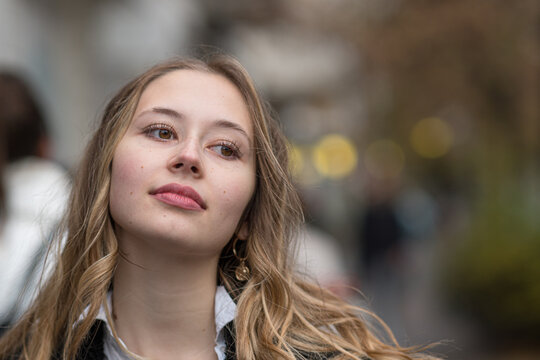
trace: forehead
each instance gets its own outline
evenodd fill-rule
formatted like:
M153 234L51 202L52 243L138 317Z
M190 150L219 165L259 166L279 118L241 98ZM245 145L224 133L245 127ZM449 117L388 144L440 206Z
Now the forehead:
M222 112L225 114L234 113L239 116L246 119L250 122L250 114L244 98L237 86L224 76L219 74L204 71L183 69L170 72L156 79L149 84L142 93L135 112L136 114L149 108L157 106L172 107L180 107L174 110L188 110L181 107L190 107L198 110L211 109Z
M156 78L147 85L145 92L157 87L169 87L173 86L179 88L183 86L193 88L194 86L199 87L203 87L207 85L215 85L218 83L224 87L229 87L229 90L235 89L238 90L234 84L223 75L209 71L192 69L176 69L168 72Z

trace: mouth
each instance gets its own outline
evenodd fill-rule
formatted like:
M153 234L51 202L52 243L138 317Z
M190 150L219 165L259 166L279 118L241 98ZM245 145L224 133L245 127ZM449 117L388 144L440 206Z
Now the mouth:
M203 211L207 208L206 204L202 198L193 188L175 183L171 183L160 187L150 192L150 195L160 201L172 206L187 210Z

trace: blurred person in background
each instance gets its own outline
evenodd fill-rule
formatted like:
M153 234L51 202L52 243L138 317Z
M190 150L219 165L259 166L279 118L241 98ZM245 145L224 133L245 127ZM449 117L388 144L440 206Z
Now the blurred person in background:
M404 313L405 309L404 284L403 279L406 266L406 258L404 254L404 231L398 220L395 204L396 185L382 181L373 181L367 188L367 204L360 221L360 236L362 267L361 277L363 281L362 289L370 302L375 312L385 320L399 338L405 337Z
M0 72L0 173L1 177L0 204L0 322L0 333L16 320L29 304L36 290L48 242L61 217L69 191L67 174L62 167L49 159L49 139L42 110L27 84L17 74L10 72Z
M4 136L5 130L2 122L0 122L0 232L1 230L5 215L5 206L6 208L5 199L5 195L3 175L4 171L5 161L5 155L6 157L4 146L3 144L5 143Z
M342 250L333 236L311 224L305 223L298 234L296 254L296 260L299 271L336 295L346 300L351 301L356 294L352 289L355 283L354 279L348 272L345 265L345 257Z
M399 223L393 202L392 200L379 200L370 199L363 213L361 224L361 235L362 263L364 270L364 275L368 282L374 279L382 272L395 274L400 272L403 257L402 253L403 231Z
M322 287L329 290L336 295L349 302L356 303L357 292L352 289L356 284L356 278L349 273L346 264L344 252L338 241L334 236L323 229L313 222L306 220L300 228L294 242L295 246L293 250L298 273L305 276L309 280L314 281ZM308 199L305 194L300 191L299 194L302 205L302 209L305 219L312 218L309 207L307 204ZM300 185L294 184L300 189Z

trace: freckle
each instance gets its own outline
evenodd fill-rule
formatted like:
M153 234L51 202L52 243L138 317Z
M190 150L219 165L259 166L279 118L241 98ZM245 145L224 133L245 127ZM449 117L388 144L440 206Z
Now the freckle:
M164 218L166 218L168 216L164 214L163 217Z
M143 169L145 167L141 165L141 169Z
M134 194L132 193L134 192L130 192L130 195Z
M129 221L129 224L133 224L133 222L131 221Z
M226 190L224 190L223 193L226 194Z

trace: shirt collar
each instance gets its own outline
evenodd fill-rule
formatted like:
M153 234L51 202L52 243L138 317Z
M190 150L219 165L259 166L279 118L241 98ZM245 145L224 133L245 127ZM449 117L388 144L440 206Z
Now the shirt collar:
M216 291L214 304L215 324L216 331L215 348L214 348L219 360L225 359L225 346L226 348L224 329L227 324L235 319L236 311L236 305L226 290L223 286L217 286ZM102 305L95 319L105 321L106 327L105 350L109 358L116 359L130 359L116 342L112 333L110 325L107 318L105 306ZM112 298L112 294L110 291L107 296L107 306L111 310ZM86 309L81 316L80 320L86 316L88 310ZM127 348L121 339L118 339L124 348Z
M217 334L221 333L226 324L234 320L236 313L236 304L223 286L218 286L216 292L214 305L215 321L216 332Z

